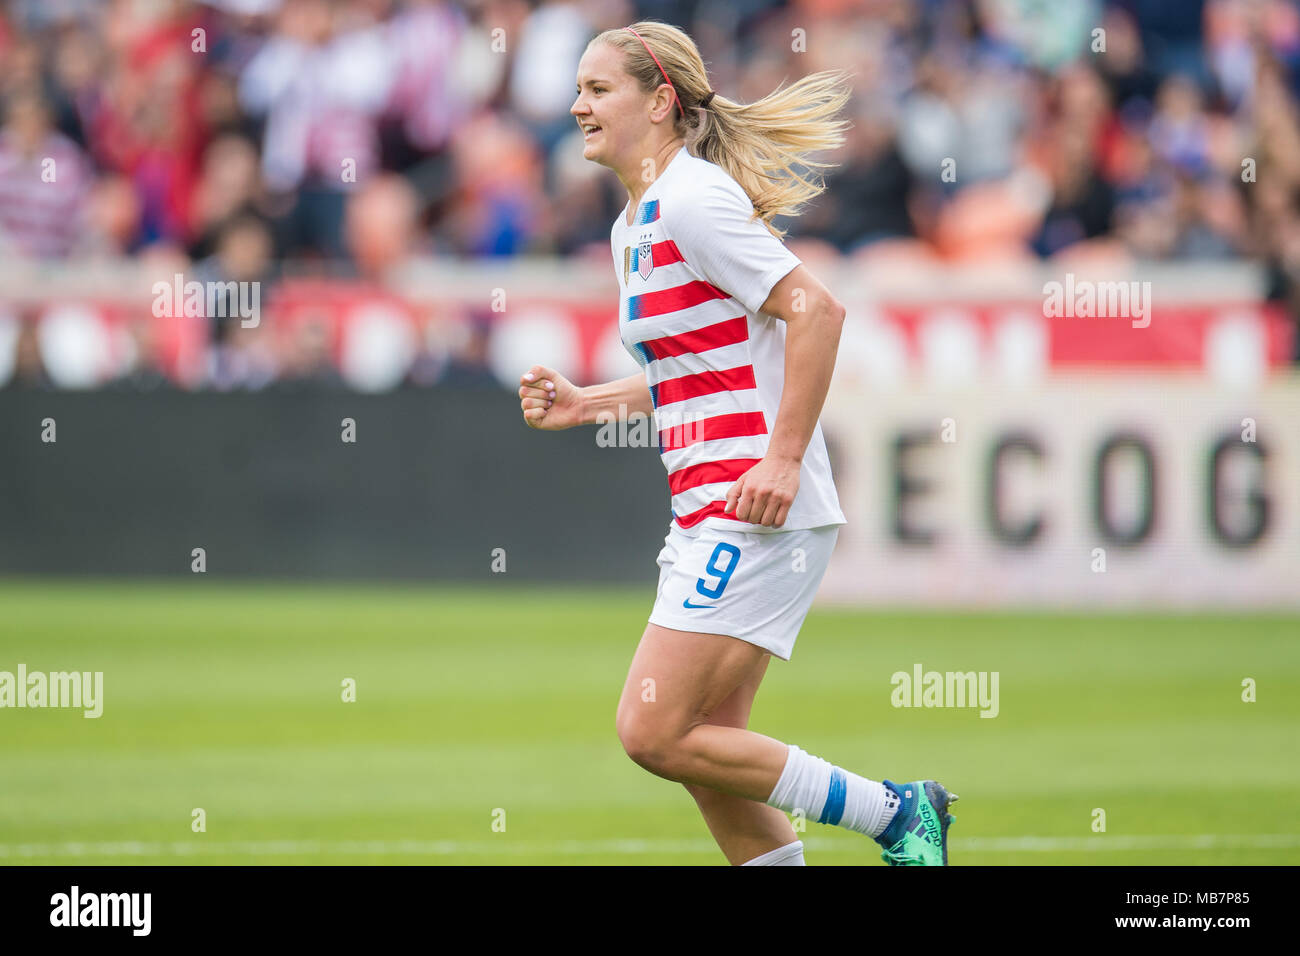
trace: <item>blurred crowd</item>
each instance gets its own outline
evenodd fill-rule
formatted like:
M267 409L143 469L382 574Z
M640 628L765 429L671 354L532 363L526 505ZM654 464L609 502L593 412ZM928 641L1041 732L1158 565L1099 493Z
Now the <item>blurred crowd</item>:
M1272 296L1300 315L1300 8L1294 0L674 0L208 0L9 0L0 4L0 259L70 261L157 257L165 278L179 265L198 277L266 283L319 270L372 282L409 257L582 256L607 267L609 228L627 196L609 172L584 160L581 136L571 114L577 60L594 34L647 17L677 24L694 36L719 92L744 103L817 69L852 70L849 137L821 197L787 226L793 243L855 257L950 262L1083 257L1130 261L1252 258L1268 268ZM50 161L59 189L32 188ZM215 344L230 331L214 321Z

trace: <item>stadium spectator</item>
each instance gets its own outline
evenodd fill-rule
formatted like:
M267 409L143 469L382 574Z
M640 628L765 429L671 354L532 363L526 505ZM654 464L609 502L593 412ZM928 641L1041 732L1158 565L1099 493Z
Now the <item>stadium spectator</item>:
M4 125L0 130L0 252L10 256L47 259L64 257L75 247L83 222L85 201L92 187L91 172L82 151L72 141L52 127L49 106L34 89L23 89L10 96Z
M417 214L417 197L414 190L403 177L393 174L384 174L371 180L360 190L349 197L345 217L345 244L361 276L372 281L382 281L390 269L402 263L412 253L416 238Z
M393 73L382 31L371 22L353 20L354 8L336 0L286 0L277 22L276 31L248 65L240 79L240 101L252 116L265 117L262 165L267 187L275 193L293 195L293 203L281 221L281 249L287 256L309 251L330 257L343 256L342 229L344 198L353 185L369 178L379 168L379 118L389 96Z
M105 81L97 97L84 90L81 97L91 105L84 124L91 154L99 166L130 177L140 198L142 239L146 242L165 241L188 242L193 231L190 219L191 197L197 179L206 133L201 114L199 96L202 61L191 49L191 30L198 22L189 5L159 6L117 3L108 6L106 48L108 55Z
M256 212L265 208L266 204L262 185L256 148L250 141L237 134L229 134L215 139L205 150L200 177L195 192L191 214L196 236L193 253L201 257L210 253L217 235L224 225L239 214Z
M141 216L140 199L129 180L119 174L108 174L96 180L86 201L85 214L73 253L76 257L115 260L134 252L138 248Z

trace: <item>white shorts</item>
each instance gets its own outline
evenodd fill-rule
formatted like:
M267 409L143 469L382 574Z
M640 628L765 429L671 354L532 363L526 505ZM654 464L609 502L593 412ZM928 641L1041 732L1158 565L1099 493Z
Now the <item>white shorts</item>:
M704 525L687 533L673 523L657 560L660 570L657 597L648 622L671 629L731 636L755 645L788 662L800 628L808 612L830 560L838 534L838 524L803 530L754 533L735 531Z

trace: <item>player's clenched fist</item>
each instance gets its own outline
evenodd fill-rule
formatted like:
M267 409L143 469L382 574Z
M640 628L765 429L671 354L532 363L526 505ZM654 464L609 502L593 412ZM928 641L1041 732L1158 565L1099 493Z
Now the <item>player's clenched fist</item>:
M530 427L545 430L559 430L583 424L583 411L582 390L554 371L544 366L535 365L521 376L519 392L523 417Z
M765 457L739 477L728 491L724 512L733 514L742 521L778 528L783 526L799 488L800 463L793 460Z

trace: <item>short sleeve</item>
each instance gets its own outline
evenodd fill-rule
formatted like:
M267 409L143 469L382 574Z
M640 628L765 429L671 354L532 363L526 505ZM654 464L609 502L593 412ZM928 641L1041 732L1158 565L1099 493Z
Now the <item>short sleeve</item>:
M758 313L775 285L802 262L758 219L751 219L754 207L739 185L729 180L702 184L688 192L687 208L669 208L666 203L661 213L666 220L668 232L687 264L705 280L739 301L751 312Z

